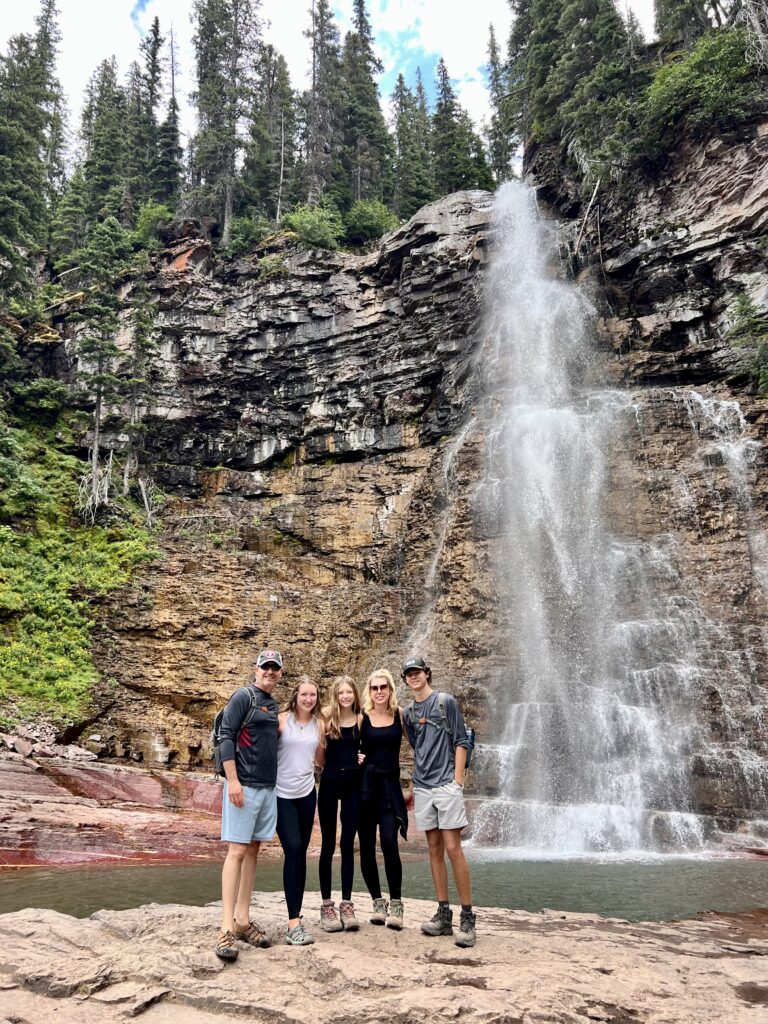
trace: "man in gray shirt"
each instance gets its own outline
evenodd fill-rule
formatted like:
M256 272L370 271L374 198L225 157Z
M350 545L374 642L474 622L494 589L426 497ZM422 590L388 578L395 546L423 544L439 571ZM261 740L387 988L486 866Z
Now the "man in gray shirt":
M469 744L463 719L456 700L452 695L433 690L431 670L420 656L411 656L402 665L402 676L414 697L414 703L406 709L404 718L407 735L414 752L414 792L416 827L426 832L432 876L439 908L433 918L420 927L428 935L453 935L453 917L448 896L447 854L461 905L460 931L455 944L466 948L474 945L476 920L472 907L470 872L461 844L461 830L468 824L463 795L464 776Z

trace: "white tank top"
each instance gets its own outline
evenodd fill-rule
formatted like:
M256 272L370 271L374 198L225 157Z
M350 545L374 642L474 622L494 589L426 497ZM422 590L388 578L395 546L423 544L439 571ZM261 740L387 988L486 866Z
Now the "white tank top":
M314 787L314 762L315 752L319 742L319 728L315 718L304 725L297 722L293 714L289 713L287 717L285 727L279 738L277 760L277 771L276 794L282 798L296 799L308 795Z

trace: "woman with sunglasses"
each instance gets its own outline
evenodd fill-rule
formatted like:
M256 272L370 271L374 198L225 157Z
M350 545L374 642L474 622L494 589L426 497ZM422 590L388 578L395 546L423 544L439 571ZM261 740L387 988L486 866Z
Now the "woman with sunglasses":
M400 781L400 748L403 734L402 709L398 706L393 677L386 669L377 669L368 677L363 696L363 713L360 731L362 763L361 802L359 830L361 871L373 901L372 923L398 929L403 928L402 869L398 845L398 832L407 840L407 814ZM376 835L377 827L389 891L389 902L382 897L376 855Z

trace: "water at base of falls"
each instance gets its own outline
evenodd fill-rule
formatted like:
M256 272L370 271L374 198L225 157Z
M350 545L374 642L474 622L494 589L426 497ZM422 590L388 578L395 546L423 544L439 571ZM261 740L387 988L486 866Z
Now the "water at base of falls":
M623 426L638 415L628 394L595 389L590 339L592 310L574 286L557 279L550 269L556 250L552 229L539 218L533 191L516 182L499 190L495 213L495 248L488 274L485 368L486 475L475 496L475 514L487 537L495 538L504 554L499 586L507 624L502 640L505 665L497 684L499 720L504 722L495 742L478 750L474 777L486 779L497 797L483 802L473 816L473 842L552 855L701 849L708 839L702 820L694 811L690 789L690 751L700 742L693 719L692 694L701 673L695 654L698 611L677 580L674 562L664 547L612 535L606 524L607 457Z

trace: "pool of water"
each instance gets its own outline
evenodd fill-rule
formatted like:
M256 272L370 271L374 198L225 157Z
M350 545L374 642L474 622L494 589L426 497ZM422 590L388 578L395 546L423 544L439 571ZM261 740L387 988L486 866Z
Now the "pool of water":
M543 908L592 913L632 920L657 920L688 917L703 910L738 911L768 906L768 861L741 859L696 859L671 857L645 860L472 861L473 896L477 905L508 907L536 912ZM83 918L101 908L124 909L152 902L200 905L220 898L220 865L212 863L153 866L27 869L0 874L0 913L31 907L49 908ZM433 899L433 893L428 863L420 860L404 862L404 897ZM260 864L255 887L267 891L282 889L282 861L264 861ZM309 864L307 889L317 889L317 864ZM357 873L356 888L362 888L362 879Z

